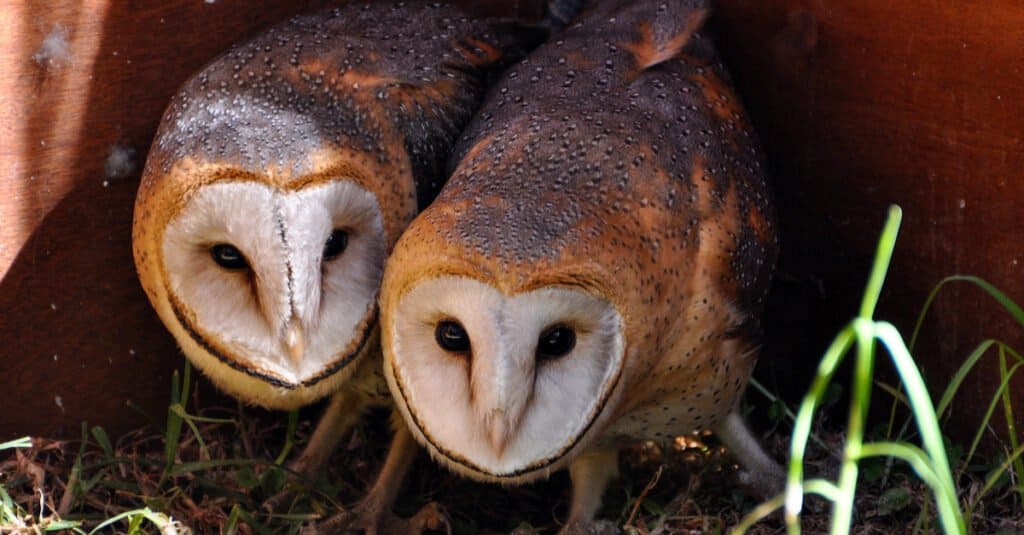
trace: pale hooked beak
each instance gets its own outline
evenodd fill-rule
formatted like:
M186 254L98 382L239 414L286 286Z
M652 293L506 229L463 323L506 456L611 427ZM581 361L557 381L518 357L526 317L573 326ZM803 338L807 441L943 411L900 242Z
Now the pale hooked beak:
M285 343L289 357L294 365L297 366L301 363L305 348L305 340L304 331L300 319L294 314L285 329Z
M494 409L487 414L485 421L485 428L490 444L499 457L503 454L504 450L508 444L512 429L510 424L503 410L499 409Z

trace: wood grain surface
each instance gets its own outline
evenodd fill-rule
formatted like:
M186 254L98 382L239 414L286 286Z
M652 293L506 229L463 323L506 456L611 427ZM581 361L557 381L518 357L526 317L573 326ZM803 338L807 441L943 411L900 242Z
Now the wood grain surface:
M1024 301L1024 180L1024 69L1018 59L1024 43L1024 5L1015 2L953 3L834 0L776 0L769 2L721 1L714 20L723 52L769 153L781 221L782 255L769 328L770 351L762 357L762 367L775 365L783 391L803 393L810 370L831 338L856 312L887 205L897 203L904 209L903 225L878 316L894 322L908 337L929 290L944 276L959 273L982 276L1020 303ZM980 342L991 336L1024 348L1022 330L978 288L956 284L943 291L925 323L915 355L937 400L953 373ZM952 432L973 432L1000 379L994 352L967 380L955 402ZM1017 377L1011 388L1018 408L1024 404L1024 378ZM889 400L882 395L876 407L888 409ZM883 355L879 370L892 370Z

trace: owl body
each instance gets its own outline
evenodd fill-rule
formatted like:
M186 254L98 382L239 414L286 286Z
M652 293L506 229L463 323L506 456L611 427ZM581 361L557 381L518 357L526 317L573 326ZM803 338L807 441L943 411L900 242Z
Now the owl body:
M751 438L734 410L755 362L760 316L777 252L774 218L760 147L709 38L697 32L706 15L701 2L599 1L563 32L511 69L491 92L455 147L452 176L434 203L417 217L400 240L386 268L381 301L385 376L411 431L439 462L471 478L508 484L527 482L569 466L576 490L569 525L590 522L615 462L614 449L626 439L659 440L705 428L720 429L729 443ZM775 470L755 445L764 469Z
M487 24L441 4L359 4L294 18L230 49L186 82L167 109L149 155L136 202L133 245L140 281L156 310L192 362L228 393L268 408L291 409L311 402L339 389L358 367L351 365L377 349L377 294L385 257L408 222L440 187L443 161L457 133L478 104L486 72L515 54L523 38L497 33ZM370 365L361 392L382 392L379 373ZM385 403L388 397L374 394L371 399Z

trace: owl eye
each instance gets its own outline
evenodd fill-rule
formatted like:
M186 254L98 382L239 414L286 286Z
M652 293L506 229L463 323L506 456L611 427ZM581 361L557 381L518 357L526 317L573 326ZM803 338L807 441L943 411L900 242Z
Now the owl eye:
M243 254L234 245L223 243L212 245L210 252L213 259L218 265L227 270L238 270L247 268L248 264Z
M554 326L544 331L539 338L537 347L536 354L539 359L551 359L561 357L569 353L574 349L576 341L576 336L574 331L568 327L564 326Z
M341 254L346 248L348 241L348 235L346 231L341 229L335 229L328 238L325 243L322 256L324 260L329 260L334 258Z
M469 336L462 325L456 321L446 320L437 324L435 331L435 338L439 346L444 349L451 352L467 352L470 348L470 341Z

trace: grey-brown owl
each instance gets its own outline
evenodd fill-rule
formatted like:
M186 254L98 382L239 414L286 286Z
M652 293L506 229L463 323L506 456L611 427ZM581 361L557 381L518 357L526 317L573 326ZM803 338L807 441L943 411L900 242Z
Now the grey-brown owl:
M565 31L509 71L490 93L456 148L453 175L435 202L410 225L388 261L381 297L385 374L397 405L416 439L440 462L468 478L510 484L527 482L568 467L575 491L565 533L590 531L603 489L617 468L616 452L625 440L663 440L704 428L713 428L748 468L754 486L765 492L781 483L782 471L760 448L735 410L757 356L760 318L777 251L774 215L758 142L709 38L698 32L705 18L705 2L608 0L597 3Z
M368 405L391 402L380 374L377 297L385 259L404 228L439 189L447 151L481 99L487 73L508 62L543 36L537 32L510 33L511 27L473 19L451 7L432 3L383 3L355 5L294 18L228 50L185 83L165 113L146 163L135 207L133 248L140 281L156 311L190 360L223 390L245 401L273 409L293 409L334 393L334 400L296 468L311 473L326 459L340 435Z

